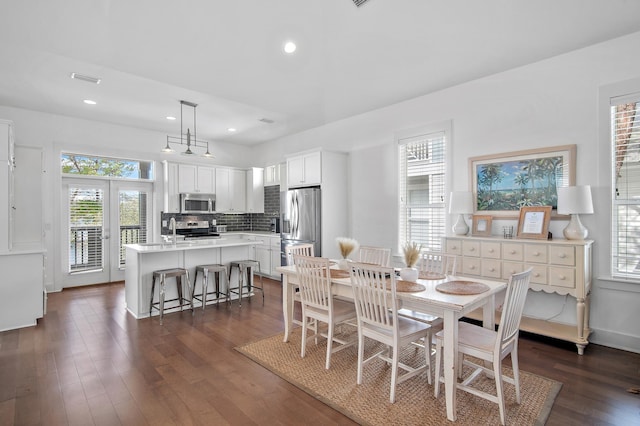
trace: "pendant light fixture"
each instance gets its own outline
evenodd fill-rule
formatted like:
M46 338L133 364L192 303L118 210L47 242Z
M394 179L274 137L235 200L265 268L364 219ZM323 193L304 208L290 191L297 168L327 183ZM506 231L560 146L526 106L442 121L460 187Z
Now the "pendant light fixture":
M206 152L202 156L209 158L215 157L209 152L209 144L207 141L197 140L196 119L196 110L197 104L184 100L180 100L181 109L180 118L181 124L180 133L180 137L171 136L167 135L166 140L166 145L161 151L169 153L176 151L170 145L175 144L182 146L186 146L186 150L180 154L190 156L194 156L198 155L192 149L206 148ZM193 108L193 137L190 129L188 127L185 135L184 130L183 109L185 106Z

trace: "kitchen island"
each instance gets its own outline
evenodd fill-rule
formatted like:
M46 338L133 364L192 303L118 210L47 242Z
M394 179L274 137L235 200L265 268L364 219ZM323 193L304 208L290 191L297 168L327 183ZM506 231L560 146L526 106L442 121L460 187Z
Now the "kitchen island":
M223 264L229 266L230 261L252 259L254 251L252 247L263 242L258 240L249 240L239 238L227 238L181 241L174 243L155 243L133 244L126 245L125 298L127 310L137 319L148 317L151 294L153 271L170 268L188 268L190 280L193 286L196 265ZM166 287L166 299L173 299L177 297L177 289L172 279ZM220 291L226 293L226 281L222 282ZM164 309L169 309L173 306L178 306L176 301L174 304L167 303ZM197 290L199 294L201 287L201 280L199 276ZM159 297L157 290L154 301ZM194 308L201 302L196 301ZM232 281L237 279L234 273Z

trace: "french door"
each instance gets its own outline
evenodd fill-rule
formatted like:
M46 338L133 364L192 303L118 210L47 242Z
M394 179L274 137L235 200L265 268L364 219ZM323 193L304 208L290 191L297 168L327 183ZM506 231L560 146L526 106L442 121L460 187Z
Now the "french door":
M144 243L151 234L152 208L152 183L115 180L63 178L63 192L66 196L63 213L64 251L67 255L62 258L63 286L67 287L117 281L123 280L126 264L124 244L137 243Z

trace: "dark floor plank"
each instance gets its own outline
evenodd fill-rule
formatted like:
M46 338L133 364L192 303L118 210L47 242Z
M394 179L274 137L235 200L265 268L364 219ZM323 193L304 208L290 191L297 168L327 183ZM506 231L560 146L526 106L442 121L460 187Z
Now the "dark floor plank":
M190 311L167 314L161 327L157 318L135 320L125 310L123 283L69 289L49 295L47 315L34 327L0 333L0 424L95 425L262 424L295 425L354 424L351 420L238 353L234 348L245 343L276 334L283 331L281 283L265 279L265 305L257 298L238 307L238 303L213 305L192 315ZM640 386L640 355L595 345L588 346L584 356L578 356L572 344L524 334L520 340L520 366L524 370L560 381L564 384L547 422L549 426L594 424L603 425L640 424L640 396L627 392L627 388Z

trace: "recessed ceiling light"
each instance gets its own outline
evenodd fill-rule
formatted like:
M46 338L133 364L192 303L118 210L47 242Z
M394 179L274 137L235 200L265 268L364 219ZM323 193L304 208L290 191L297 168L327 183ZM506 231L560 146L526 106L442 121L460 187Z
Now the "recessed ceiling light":
M96 105L96 102L92 100L87 99L83 101L85 104L92 105Z
M227 128L228 132L236 132L236 129L234 128L228 128L228 130Z
M289 41L285 43L283 48L284 52L290 54L294 52L295 52L297 47L295 43L291 41Z
M176 117L171 116L167 116L166 119L169 120L176 120Z

